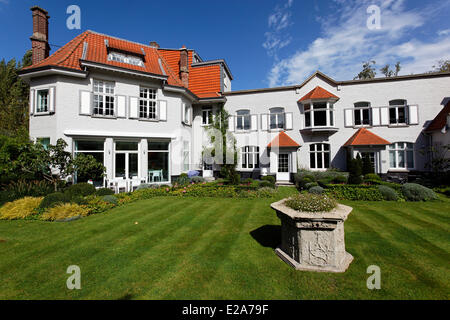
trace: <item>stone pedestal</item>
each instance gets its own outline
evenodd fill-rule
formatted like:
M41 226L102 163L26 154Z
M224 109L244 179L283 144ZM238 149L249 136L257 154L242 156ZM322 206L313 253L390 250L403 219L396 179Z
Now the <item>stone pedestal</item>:
M338 207L329 212L300 212L292 209L284 205L286 198L270 205L276 212L281 221L282 237L281 245L275 250L277 255L284 261L293 267L298 270L330 272L345 272L353 260L353 256L345 251L344 230L344 222L352 210L351 207L339 204Z

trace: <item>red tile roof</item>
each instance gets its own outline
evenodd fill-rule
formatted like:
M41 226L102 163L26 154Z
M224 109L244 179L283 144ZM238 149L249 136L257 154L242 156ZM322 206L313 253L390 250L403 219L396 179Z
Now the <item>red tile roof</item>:
M271 141L267 147L269 148L274 147L299 147L301 146L297 143L291 138L283 131L284 132L280 132L278 136L277 136Z
M391 144L390 142L386 140L371 132L365 128L361 128L343 145L346 146L356 146L377 145L387 145Z
M439 113L431 122L427 127L425 130L425 132L439 131L443 129L446 126L447 122L447 117L450 113L450 100Z
M300 102L307 100L322 99L328 99L332 98L339 99L337 96L331 93L319 86L318 86L312 90L300 99L300 100L297 101Z
M50 56L39 63L23 69L24 70L47 66L56 66L74 69L78 70L82 70L80 61L83 57L84 43L87 43L87 48L84 60L90 62L104 64L159 75L168 75L167 84L177 86L183 86L179 76L179 72L180 50L173 49L162 49L116 38L91 31L86 31L73 39ZM192 50L189 50L188 61L190 74L189 75L189 89L200 98L218 97L221 96L221 68L219 64L215 65L192 67ZM108 50L104 40L107 40L109 48L112 48L144 56L144 66L138 66L107 60Z

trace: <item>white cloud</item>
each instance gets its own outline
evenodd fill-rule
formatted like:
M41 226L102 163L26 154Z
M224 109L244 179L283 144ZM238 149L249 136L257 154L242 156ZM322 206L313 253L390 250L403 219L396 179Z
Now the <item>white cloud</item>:
M262 46L264 47L269 55L277 58L277 51L283 48L288 45L291 41L291 37L283 31L291 24L291 14L290 9L293 3L293 0L288 0L284 6L276 6L273 13L269 15L268 20L268 24L269 30L265 34L266 39Z
M402 67L401 74L419 73L429 71L436 61L450 56L450 37L433 40L421 41L410 36L411 31L416 31L425 25L426 20L440 10L437 6L423 8L419 11L415 10L405 10L404 0L334 0L333 6L334 14L319 19L322 27L322 35L314 40L305 50L299 50L289 57L275 62L268 76L268 81L270 86L284 85L302 82L309 75L318 69L339 80L346 80L351 79L361 70L362 62L371 59L376 60L378 66L395 63L400 60ZM368 30L366 23L369 16L366 11L367 7L372 4L377 4L381 10L381 30Z
M441 30L436 33L440 36L445 36L450 34L450 29L444 29L446 30Z

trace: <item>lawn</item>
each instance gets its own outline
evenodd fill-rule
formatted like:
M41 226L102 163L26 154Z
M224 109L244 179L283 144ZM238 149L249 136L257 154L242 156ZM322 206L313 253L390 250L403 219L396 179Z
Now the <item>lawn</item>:
M68 223L55 223L36 221L0 221L0 299L449 299L450 223L450 200L424 203L360 202L344 202L354 208L345 225L347 250L355 259L345 274L301 272L293 270L275 255L274 250L280 239L279 221L269 205L273 200L262 199L172 198L164 197L140 201L116 208L106 213L95 215ZM67 290L66 285L68 265L78 265L81 269L81 290ZM381 290L368 290L366 286L368 265L378 265L381 269ZM280 197L296 190L290 188L282 188Z

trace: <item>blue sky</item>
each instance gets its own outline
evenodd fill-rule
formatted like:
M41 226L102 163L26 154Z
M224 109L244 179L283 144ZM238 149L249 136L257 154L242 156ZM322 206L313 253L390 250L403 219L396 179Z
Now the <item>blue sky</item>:
M11 0L0 0L0 37L8 40L0 49L0 59L20 58L31 45L29 38L32 32L30 7L37 4L50 12L50 44L63 45L81 32L88 29L143 43L156 41L163 47L178 48L184 45L197 51L204 60L222 58L226 60L234 76L233 90L265 87L300 83L317 69L338 80L350 80L360 71L363 60L375 59L379 68L388 63L392 65L400 60L402 66L401 75L429 71L438 59L450 59L450 0L291 0L271 1L267 0L189 1L119 1ZM67 6L77 4L81 10L81 30L70 30L66 28ZM372 30L367 27L367 9L371 4L380 7L380 29Z

